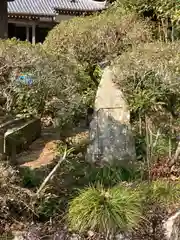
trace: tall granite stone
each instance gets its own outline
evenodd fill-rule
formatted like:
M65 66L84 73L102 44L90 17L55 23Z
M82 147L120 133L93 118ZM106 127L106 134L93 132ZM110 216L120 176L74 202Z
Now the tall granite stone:
M122 92L114 82L112 81L113 77L113 73L109 68L105 68L102 78L97 91L95 102L93 119L90 124L90 142L89 146L87 150L87 160L101 165L105 163L121 165L127 164L131 162L135 159L135 146L134 141L131 130L130 123L130 113Z

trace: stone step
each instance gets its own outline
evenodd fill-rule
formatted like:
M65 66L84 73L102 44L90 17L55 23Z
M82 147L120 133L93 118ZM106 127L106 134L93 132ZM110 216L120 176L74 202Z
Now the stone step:
M20 152L26 148L41 135L41 123L40 119L34 118L30 118L32 119L17 119L11 120L0 125L0 133L1 131L0 140L0 152L1 154L5 154L7 156L11 156L11 157L14 161L16 157L16 154Z

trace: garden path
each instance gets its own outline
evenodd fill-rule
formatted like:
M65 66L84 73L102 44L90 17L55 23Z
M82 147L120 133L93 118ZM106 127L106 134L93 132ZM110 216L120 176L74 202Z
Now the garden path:
M56 156L56 147L58 142L57 130L50 127L42 130L42 134L41 137L32 143L27 150L17 155L17 159L18 165L26 167L35 168L39 168L43 166L45 166L51 163L52 163Z

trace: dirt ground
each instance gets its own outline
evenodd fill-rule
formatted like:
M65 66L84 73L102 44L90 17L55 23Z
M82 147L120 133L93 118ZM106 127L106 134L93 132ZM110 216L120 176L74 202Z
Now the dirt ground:
M49 129L43 129L42 132L41 137L32 143L27 150L17 155L17 161L18 165L23 166L29 167L33 169L34 168L38 168L48 164L52 163L56 156L56 148L58 141L58 135L56 130L52 128L47 128Z
M40 138L39 138L35 141L29 146L28 150L24 151L21 153L17 155L16 159L19 166L29 167L33 169L38 168L49 165L50 164L56 159L57 149L57 145L62 137L64 136L60 136L59 131L53 127L49 127L42 130L42 133ZM83 127L78 127L68 132L67 131L65 138L69 138L80 139L86 137L88 129Z

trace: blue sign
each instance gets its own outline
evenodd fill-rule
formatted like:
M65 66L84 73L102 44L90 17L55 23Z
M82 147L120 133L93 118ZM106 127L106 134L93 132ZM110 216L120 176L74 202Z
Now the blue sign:
M29 86L33 84L33 75L31 74L22 74L17 78L17 82L27 85L29 85Z

